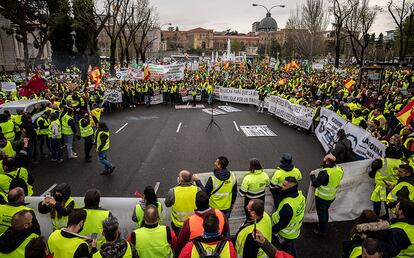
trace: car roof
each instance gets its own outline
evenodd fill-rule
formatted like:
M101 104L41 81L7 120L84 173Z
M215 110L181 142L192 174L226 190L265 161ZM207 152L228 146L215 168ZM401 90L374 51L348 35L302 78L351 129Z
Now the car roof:
M33 99L29 99L31 100L20 100L8 102L1 105L0 104L0 108L4 109L5 108L24 108L37 103L42 104L46 104L50 101L42 99L40 100Z

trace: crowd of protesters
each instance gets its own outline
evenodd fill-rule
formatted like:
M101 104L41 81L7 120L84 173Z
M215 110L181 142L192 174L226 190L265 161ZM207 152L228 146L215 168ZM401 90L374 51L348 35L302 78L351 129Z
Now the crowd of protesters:
M20 258L25 249L35 257L35 252L46 254L48 249L56 257L161 257L177 256L184 257L202 257L207 250L212 255L223 254L219 257L264 257L268 255L275 257L296 257L295 239L299 237L305 199L297 186L303 174L293 166L291 154L281 156L280 165L271 178L266 174L257 159L250 160L250 170L237 190L237 181L227 168L228 161L224 156L218 157L214 165L214 174L204 185L188 171L181 171L178 177L179 184L170 190L165 201L166 207L171 207L171 227L162 226L160 219L162 208L151 188L146 189L144 201L135 207L133 218L138 227L124 240L120 237L117 220L109 211L99 207L100 193L96 189L85 193L85 207L79 210L70 195L70 186L61 183L39 205L39 213L50 213L54 231L46 242L40 236L41 231L34 214L24 205L24 197L32 195L34 178L29 171L32 165L47 159L59 163L63 162L62 146L66 146L67 160L78 158L72 147L75 138L84 138L84 162L90 162L92 145L96 143L100 161L104 166L103 175L112 173L115 168L108 160L109 132L105 124L100 121L102 112L122 112L122 109L138 108L142 105L150 106L152 95L162 94L164 104L178 104L187 96L201 95L201 100L212 103L215 85L259 90L259 104L268 96L277 95L294 103L315 108L314 124L318 124L320 107L328 108L350 122L367 130L387 146L385 158L373 160L369 174L376 182L371 198L374 211L364 211L345 246L345 257L369 257L409 257L414 256L414 182L413 178L414 130L410 123L403 125L397 118L398 112L414 98L414 77L412 71L400 68L385 69L382 84L370 81L356 83L352 88L343 87L345 82L352 79L357 81L359 70L354 67L346 67L340 70L328 69L306 72L301 69L275 69L266 65L248 66L240 64L215 68L200 64L198 71L187 70L182 81L147 80L104 80L98 85L87 86L78 76L51 76L45 80L49 89L29 97L19 96L19 92L0 92L0 103L23 99L46 99L50 101L46 106L38 105L29 113L18 111L15 115L7 111L0 115L0 163L0 213L1 219L0 254L12 254ZM322 238L328 235L329 206L334 201L343 173L339 163L353 160L345 135L340 130L333 148L325 158L322 173L310 176L315 192L319 223L314 233ZM237 192L244 198L246 221L237 232L229 232L228 222ZM269 186L274 198L275 213L270 215L264 211L264 192ZM104 97L107 89L116 89L122 93L122 103L111 103ZM380 218L382 205L395 213L394 220L389 212ZM277 251L271 244L273 234L277 234L277 247L284 251ZM33 122L32 116L44 110L43 114ZM12 77L4 74L1 81L11 81ZM258 111L263 112L264 107L259 105ZM370 222L380 229L370 227Z

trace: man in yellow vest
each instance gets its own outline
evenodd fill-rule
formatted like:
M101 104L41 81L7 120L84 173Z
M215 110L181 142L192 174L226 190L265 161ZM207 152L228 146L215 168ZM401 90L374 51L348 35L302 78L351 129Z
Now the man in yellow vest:
M82 229L79 234L90 236L93 234L97 234L97 240L98 246L104 243L104 238L102 234L103 228L102 222L106 219L112 216L111 212L109 210L101 208L99 205L100 203L100 199L101 195L99 190L95 189L91 189L86 192L84 199L84 205L85 203L84 209L86 213L86 218Z
M68 222L67 227L59 230L55 230L48 238L48 245L50 252L54 258L79 257L91 257L93 253L97 252L96 245L96 240L93 240L90 245L92 246L91 251L89 251L89 247L86 241L90 237L83 237L79 235L80 232L84 226L87 214L86 214L85 210L80 209L76 209L71 212L68 218Z
M176 237L173 230L172 230L167 226L159 224L159 219L160 215L156 206L150 203L147 207L144 213L144 226L133 231L130 236L130 240L132 244L135 248L140 258L165 257L173 257L173 248L176 243Z
M170 189L165 199L165 203L166 207L171 207L171 213L170 211L171 221L171 226L174 231L178 234L179 230L183 227L184 222L193 214L196 207L195 198L196 200L196 194L202 187L200 180L195 176L193 176L190 172L186 170L182 170L179 174L177 179L178 185ZM195 181L198 186L194 185Z
M98 154L98 159L100 163L104 166L105 170L99 174L103 175L106 175L111 174L115 170L115 166L109 161L108 156L108 152L110 145L110 135L109 130L105 122L99 122L98 125L96 133L96 140L95 138L96 146L96 151Z
M10 141L14 141L15 137L15 129L13 121L5 114L0 114L0 127L1 131L6 139Z
M388 257L414 257L414 203L410 201L405 199L401 199L397 205L395 211L396 219L391 220L390 228L387 234L387 240L380 240L380 244L384 253Z
M207 255L211 255L211 257L232 258L236 258L237 257L234 246L231 241L220 235L218 231L219 227L219 220L215 214L209 214L204 218L203 225L203 235L194 239L193 241L188 243L180 253L179 258L189 258L210 257Z
M325 237L327 233L329 224L329 208L335 199L338 188L343 177L343 171L341 167L335 164L336 158L331 154L327 154L324 158L322 167L324 168L316 175L315 171L310 172L310 178L312 186L315 188L315 199L316 207L319 223L319 228L315 228L314 231L315 234L320 236Z
M401 164L398 169L398 178L399 178L397 183L395 186L387 196L387 205L390 209L391 208L395 207L399 200L403 198L409 200L414 201L414 176L413 169L410 165L406 164Z
M63 156L61 148L61 139L62 137L61 124L56 113L51 113L50 118L51 122L48 129L48 136L50 140L52 154L51 161L54 162L62 163L63 161Z
M36 120L37 130L38 131L36 131L39 144L39 148L41 157L45 157L47 156L44 152L44 146L45 144L50 154L51 150L50 145L50 141L48 135L49 128L50 122L49 118L51 111L47 110Z
M88 162L92 162L90 152L93 146L93 138L94 132L90 122L90 116L86 113L85 113L83 118L79 120L79 124L80 136L84 139L84 143L85 161Z
M0 234L4 233L7 229L7 228L11 226L12 220L12 216L16 213L23 210L27 210L32 212L33 218L32 222L33 226L33 229L36 234L40 235L40 227L35 215L35 214L31 208L25 206L25 196L24 191L21 187L17 187L13 189L8 193L8 203L6 204L0 205Z
M11 226L5 233L0 236L0 257L8 257L12 258L25 257L25 252L27 244L29 243L31 239L38 237L38 234L33 231L33 223L32 225L33 216L32 212L27 210L23 210L14 214L11 220Z
M284 153L281 157L279 166L276 169L270 181L270 190L273 196L275 208L277 208L282 198L280 194L285 178L290 177L294 177L299 182L302 178L302 173L298 168L294 166L293 161L292 155L288 153Z
M209 104L211 104L213 100L214 95L212 94L214 94L214 90L212 85L210 84L208 80L206 81L207 87L208 103Z
M64 138L64 141L66 145L68 157L68 159L73 159L77 158L77 154L73 151L73 138L77 131L75 124L75 121L73 117L73 109L69 108L68 107L66 114L65 113L61 119L62 133L62 134Z
M282 190L280 193L282 198L275 213L272 214L272 219L273 223L272 232L278 236L278 239L281 246L281 250L287 251L295 257L297 256L295 245L295 241L299 236L303 218L304 216L305 204L306 200L301 191L298 191L298 183L295 177L286 177L282 185Z
M390 146L386 148L385 153L386 158L378 159L374 160L371 165L369 173L370 177L375 179L375 186L370 198L373 203L373 210L379 217L381 208L382 203L385 203L387 199L387 195L391 190L397 183L398 179L397 175L399 166L404 163L399 159L402 157L402 153L394 146ZM388 213L387 208L386 211Z
M93 258L106 258L113 257L116 253L116 257L130 258L134 258L138 257L134 246L121 237L119 229L119 224L117 218L113 217L109 217L103 221L103 234L105 238L106 242L100 247L100 250L93 255ZM149 240L153 240L153 238L149 237Z
M103 108L99 108L98 104L97 103L93 103L92 106L93 109L91 110L90 115L90 121L92 126L95 127L100 122L101 116L101 115L104 110Z
M229 162L226 156L219 156L214 163L214 171L213 175L209 177L203 190L210 196L210 206L223 212L227 219L229 219L231 214L232 208L235 202L237 195L237 181L235 175L227 169Z
M261 232L268 241L272 241L272 222L270 217L264 210L265 206L263 201L259 199L251 199L246 207L249 214L249 218L245 222L239 230L236 235L235 247L237 253L237 257L255 257L262 258L267 257L265 253L254 239L252 233L255 228Z

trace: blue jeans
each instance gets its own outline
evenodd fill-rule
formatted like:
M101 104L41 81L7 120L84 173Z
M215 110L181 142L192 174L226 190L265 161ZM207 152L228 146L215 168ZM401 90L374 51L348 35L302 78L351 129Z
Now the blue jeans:
M73 135L64 135L64 141L66 145L68 156L69 159L73 157Z
M315 197L315 201L316 207L319 223L319 228L320 232L324 234L327 233L328 228L329 216L329 208L332 203L335 200L329 200L331 201L325 200L324 200L316 196Z
M61 149L61 144L60 139L51 139L51 145L52 159L56 160L60 160L64 157L63 156Z
M208 104L211 104L213 100L213 94L208 94Z
M110 170L113 166L111 162L109 160L107 154L107 150L105 151L100 151L98 155L98 159L100 163L104 165L105 171L110 171Z

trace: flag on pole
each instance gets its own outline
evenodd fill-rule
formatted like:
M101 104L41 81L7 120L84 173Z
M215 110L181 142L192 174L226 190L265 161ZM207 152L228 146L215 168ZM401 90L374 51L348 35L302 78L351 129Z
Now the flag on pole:
M414 100L412 101L411 101L397 114L397 118L401 123L404 126L408 125L414 116Z
M44 81L40 76L39 74L36 74L20 89L19 94L20 96L24 96L29 97L34 94L37 94L47 89L49 89L48 88Z
M354 85L354 84L357 82L352 79L351 78L347 79L344 83L344 87L349 91L351 91L352 90Z
M95 66L90 74L90 79L95 83L95 87L96 87L100 84L101 80L101 74L100 70L98 66Z

